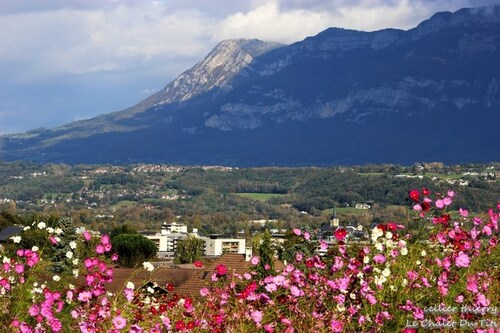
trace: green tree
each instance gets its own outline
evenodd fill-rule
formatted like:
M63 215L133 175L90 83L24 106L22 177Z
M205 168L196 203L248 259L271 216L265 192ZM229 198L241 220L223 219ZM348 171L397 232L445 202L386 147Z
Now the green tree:
M137 234L137 232L134 228L127 224L122 224L124 225L118 226L113 228L110 234L110 238L113 238L121 234Z
M191 235L186 238L177 242L176 252L176 256L174 262L178 264L191 263L202 258L204 247L204 243L202 239L195 236Z
M119 255L118 263L124 267L137 267L145 261L147 261L155 257L157 252L157 248L155 243L147 238L139 234L121 234L111 239L112 244L114 251Z
M70 271L72 267L71 262L72 257L68 257L68 253L73 253L76 246L76 242L77 238L76 234L76 230L71 219L67 218L62 218L54 223L54 228L57 232L57 236L60 240L55 244L53 245L54 249L53 262L52 266L52 270L57 273L61 273L64 271Z
M269 271L274 271L274 254L275 252L272 245L272 239L270 234L268 230L266 229L262 236L262 238L258 248L258 251L260 258L258 270L265 275Z

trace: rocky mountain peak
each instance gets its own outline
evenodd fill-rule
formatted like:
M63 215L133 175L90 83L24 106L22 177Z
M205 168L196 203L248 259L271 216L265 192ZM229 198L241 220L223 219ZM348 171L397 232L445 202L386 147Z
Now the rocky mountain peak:
M219 88L225 90L231 89L229 82L235 75L239 73L251 63L258 56L274 48L280 46L280 44L266 42L254 39L236 39L222 41L201 61L169 84L159 93L162 98L157 104L162 104L176 102L183 102L199 94L215 88Z

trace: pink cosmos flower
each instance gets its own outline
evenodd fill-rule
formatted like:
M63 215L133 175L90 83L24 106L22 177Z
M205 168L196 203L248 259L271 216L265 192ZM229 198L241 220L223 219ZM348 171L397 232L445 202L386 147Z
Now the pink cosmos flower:
M340 321L336 320L332 320L330 324L330 325L332 332L342 332L343 330L343 323Z
M200 290L200 294L202 297L206 297L209 293L209 289L207 288L201 288Z
M62 330L62 323L56 318L52 318L49 320L49 324L51 327L53 332L58 332Z
M459 214L463 217L468 217L469 213L469 211L465 209L461 208L459 208Z
M250 261L252 265L256 265L259 264L260 260L261 259L257 256L253 256Z
M25 268L23 264L16 264L14 267L15 272L18 274L22 274L24 272Z
M90 233L89 232L85 230L83 233L83 236L86 241L90 241L91 237Z
M262 312L258 310L255 310L251 312L251 316L253 320L256 324L260 324L261 320L262 322L262 316L263 318Z
M84 302L89 302L89 301L92 297L92 292L88 291L84 291L80 293L79 292L78 299L79 301Z
M105 249L103 245L99 244L96 247L95 251L97 252L95 253L102 254L105 252Z
M111 260L113 261L117 261L119 257L117 253L115 253L111 256Z
M473 293L477 293L478 292L478 288L477 281L475 276L471 276L467 278L467 290L473 292Z
M32 305L29 309L29 311L28 311L30 315L34 317L34 316L38 315L39 311L39 309L38 305Z
M455 265L458 267L468 267L470 263L470 260L467 254L466 254L461 251L455 259Z
M445 204L443 200L441 199L437 199L439 200L436 200L435 204L437 208L441 209L444 208Z
M126 326L126 319L123 317L119 315L112 320L113 324L116 329L120 330Z
M110 239L109 235L106 234L102 236L101 240L101 244L106 245L110 243Z
M302 232L300 229L296 228L294 228L293 231L294 234L298 236L301 236Z
M124 295L128 302L131 302L133 299L134 293L133 289L127 288L125 288L123 292L124 292Z
M297 286L294 285L290 287L290 291L293 296L295 297L299 297L304 295L304 292L297 287Z
M479 306L484 307L488 307L490 305L490 301L488 300L484 294L480 293L481 294L477 294L476 299L476 304Z
M378 254L373 257L373 261L378 264L380 264L385 263L386 259L386 257L382 254Z

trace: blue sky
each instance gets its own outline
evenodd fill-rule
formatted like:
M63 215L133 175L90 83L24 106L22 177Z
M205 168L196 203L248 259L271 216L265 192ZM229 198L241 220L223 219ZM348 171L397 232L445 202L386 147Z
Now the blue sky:
M21 132L41 127L51 128L69 122L123 109L136 103L162 88L177 76L200 60L221 40L233 38L256 38L284 43L291 43L316 34L329 27L339 27L370 31L391 27L409 29L438 11L455 11L461 8L495 4L500 4L499 0L222 0L16 0L0 0L0 134Z

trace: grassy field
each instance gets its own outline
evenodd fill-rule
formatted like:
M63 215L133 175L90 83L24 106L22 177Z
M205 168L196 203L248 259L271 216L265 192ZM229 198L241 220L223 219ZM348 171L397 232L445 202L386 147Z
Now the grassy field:
M123 200L118 202L114 205L110 207L113 209L113 210L121 208L129 208L134 206L137 205L137 202L133 201L125 200Z
M271 198L277 197L281 197L285 196L285 194L267 193L234 193L237 195L243 197L249 198L255 200L262 201L266 201L270 199Z

